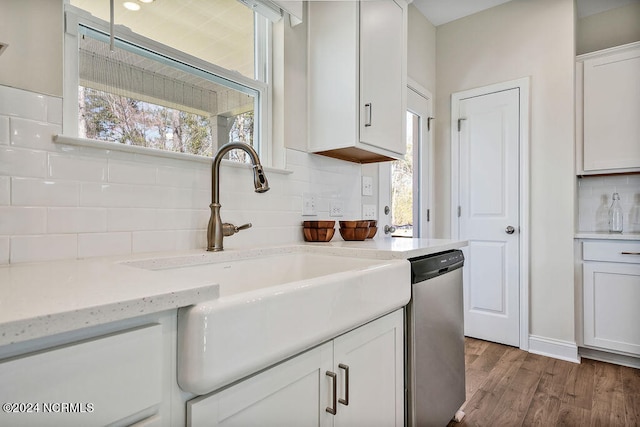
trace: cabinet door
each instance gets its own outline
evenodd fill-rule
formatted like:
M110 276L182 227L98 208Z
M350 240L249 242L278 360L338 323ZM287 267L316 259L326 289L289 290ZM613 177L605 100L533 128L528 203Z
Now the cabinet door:
M584 171L640 167L640 95L640 47L584 61Z
M403 8L393 1L386 0L360 1L360 141L401 154L406 151L406 142L403 137L405 82L403 78L405 56L404 52L405 34L404 15Z
M585 345L620 351L640 355L640 310L638 310L638 301L640 301L640 265L634 264L604 263L600 262L584 262L583 267L584 330L584 341Z
M291 426L305 427L330 426L332 422L332 416L324 410L330 403L330 382L325 378L332 365L332 343L327 343L225 389L221 391L194 399L187 403L187 424L192 427L213 426L237 427L252 426L274 427Z
M403 328L403 311L402 309L359 328L334 340L334 369L338 374L338 397L346 400L348 392L348 404L338 403L334 426L400 427L404 425Z

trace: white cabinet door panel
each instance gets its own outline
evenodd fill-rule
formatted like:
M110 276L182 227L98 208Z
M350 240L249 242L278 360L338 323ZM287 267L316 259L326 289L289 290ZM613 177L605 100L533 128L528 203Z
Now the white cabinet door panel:
M344 399L346 395L346 384L347 366L349 375L348 405L339 402L335 419L335 426L356 427L360 426L377 427L402 427L404 422L403 331L403 311L399 310L383 318L355 330L334 340L334 367L339 373L338 397Z
M592 262L584 262L583 267L584 328L584 344L633 354L640 355L640 311L637 306L640 301L640 265Z
M584 170L589 171L628 168L640 168L640 47L633 49L616 52L600 57L584 60L584 92L583 96L584 110Z
M242 427L251 426L273 427L290 426L308 427L331 426L332 416L323 409L330 404L329 382L326 378L326 371L331 370L332 360L332 343L327 343L214 394L200 397L187 403L188 425L193 427L208 426Z
M14 413L0 412L0 426L103 426L120 420L161 403L163 362L162 328L159 324L145 327L10 359L0 363L0 402L39 403L38 411L33 413ZM66 403L74 406L60 406Z

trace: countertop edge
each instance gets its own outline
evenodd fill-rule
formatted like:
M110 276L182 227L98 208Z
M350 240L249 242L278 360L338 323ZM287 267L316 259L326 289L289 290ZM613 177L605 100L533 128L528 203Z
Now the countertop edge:
M218 298L219 292L218 285L206 285L201 287L183 290L179 290L122 301L113 302L98 306L90 306L75 310L48 314L3 323L0 338L0 346L15 344L30 340L86 328L161 312L191 305L205 300Z
M635 241L640 241L640 233L625 233L619 234L603 232L579 232L574 234L574 239L593 240L612 240Z

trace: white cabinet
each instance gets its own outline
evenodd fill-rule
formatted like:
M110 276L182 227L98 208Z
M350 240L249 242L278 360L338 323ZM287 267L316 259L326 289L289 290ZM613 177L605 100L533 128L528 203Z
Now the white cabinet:
M591 347L640 356L640 311L637 306L640 299L640 242L600 241L583 242L583 324L584 344Z
M578 174L640 171L640 42L623 46L585 55L578 57L577 80L577 111L578 127L577 131L578 155L577 164Z
M308 55L309 151L350 161L366 163L390 160L402 157L406 151L405 130L406 98L406 3L402 0L369 0L357 2L308 2Z
M270 426L370 426L399 427L404 424L403 331L403 312L402 309L347 333L223 390L191 400L187 406L187 424L193 427L206 426L247 426L251 425Z
M0 402L11 404L0 413L0 425L77 426L100 426L129 420L128 424L157 412L163 400L163 349L162 326L157 323L120 332L7 358L0 361Z

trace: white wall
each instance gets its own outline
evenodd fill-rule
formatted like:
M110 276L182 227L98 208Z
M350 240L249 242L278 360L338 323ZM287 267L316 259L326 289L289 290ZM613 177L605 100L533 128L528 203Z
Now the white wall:
M67 146L51 143L51 136L61 132L62 99L0 85L0 264L35 261L205 248L211 189L209 164L143 155L108 150ZM289 243L302 241L302 192L313 191L319 195L318 218L328 217L329 200L337 198L344 201L346 218L359 217L359 199L360 165L289 150L287 168L293 173L285 174L267 170L271 190L263 195L253 192L252 177L249 168L223 167L221 174L222 219L237 225L252 221L254 227L224 240L226 249Z
M624 6L578 19L576 37L576 54L578 55L638 41L640 41L640 3L636 2Z
M539 336L574 342L573 251L575 178L574 173L574 0L515 0L471 16L437 27L436 170L436 215L443 220L436 224L438 236L448 236L450 228L450 96L456 92L531 75L530 179L530 333Z
M409 77L431 92L434 97L437 96L436 91L436 27L431 24L413 4L410 4L408 10L408 40L407 73Z

